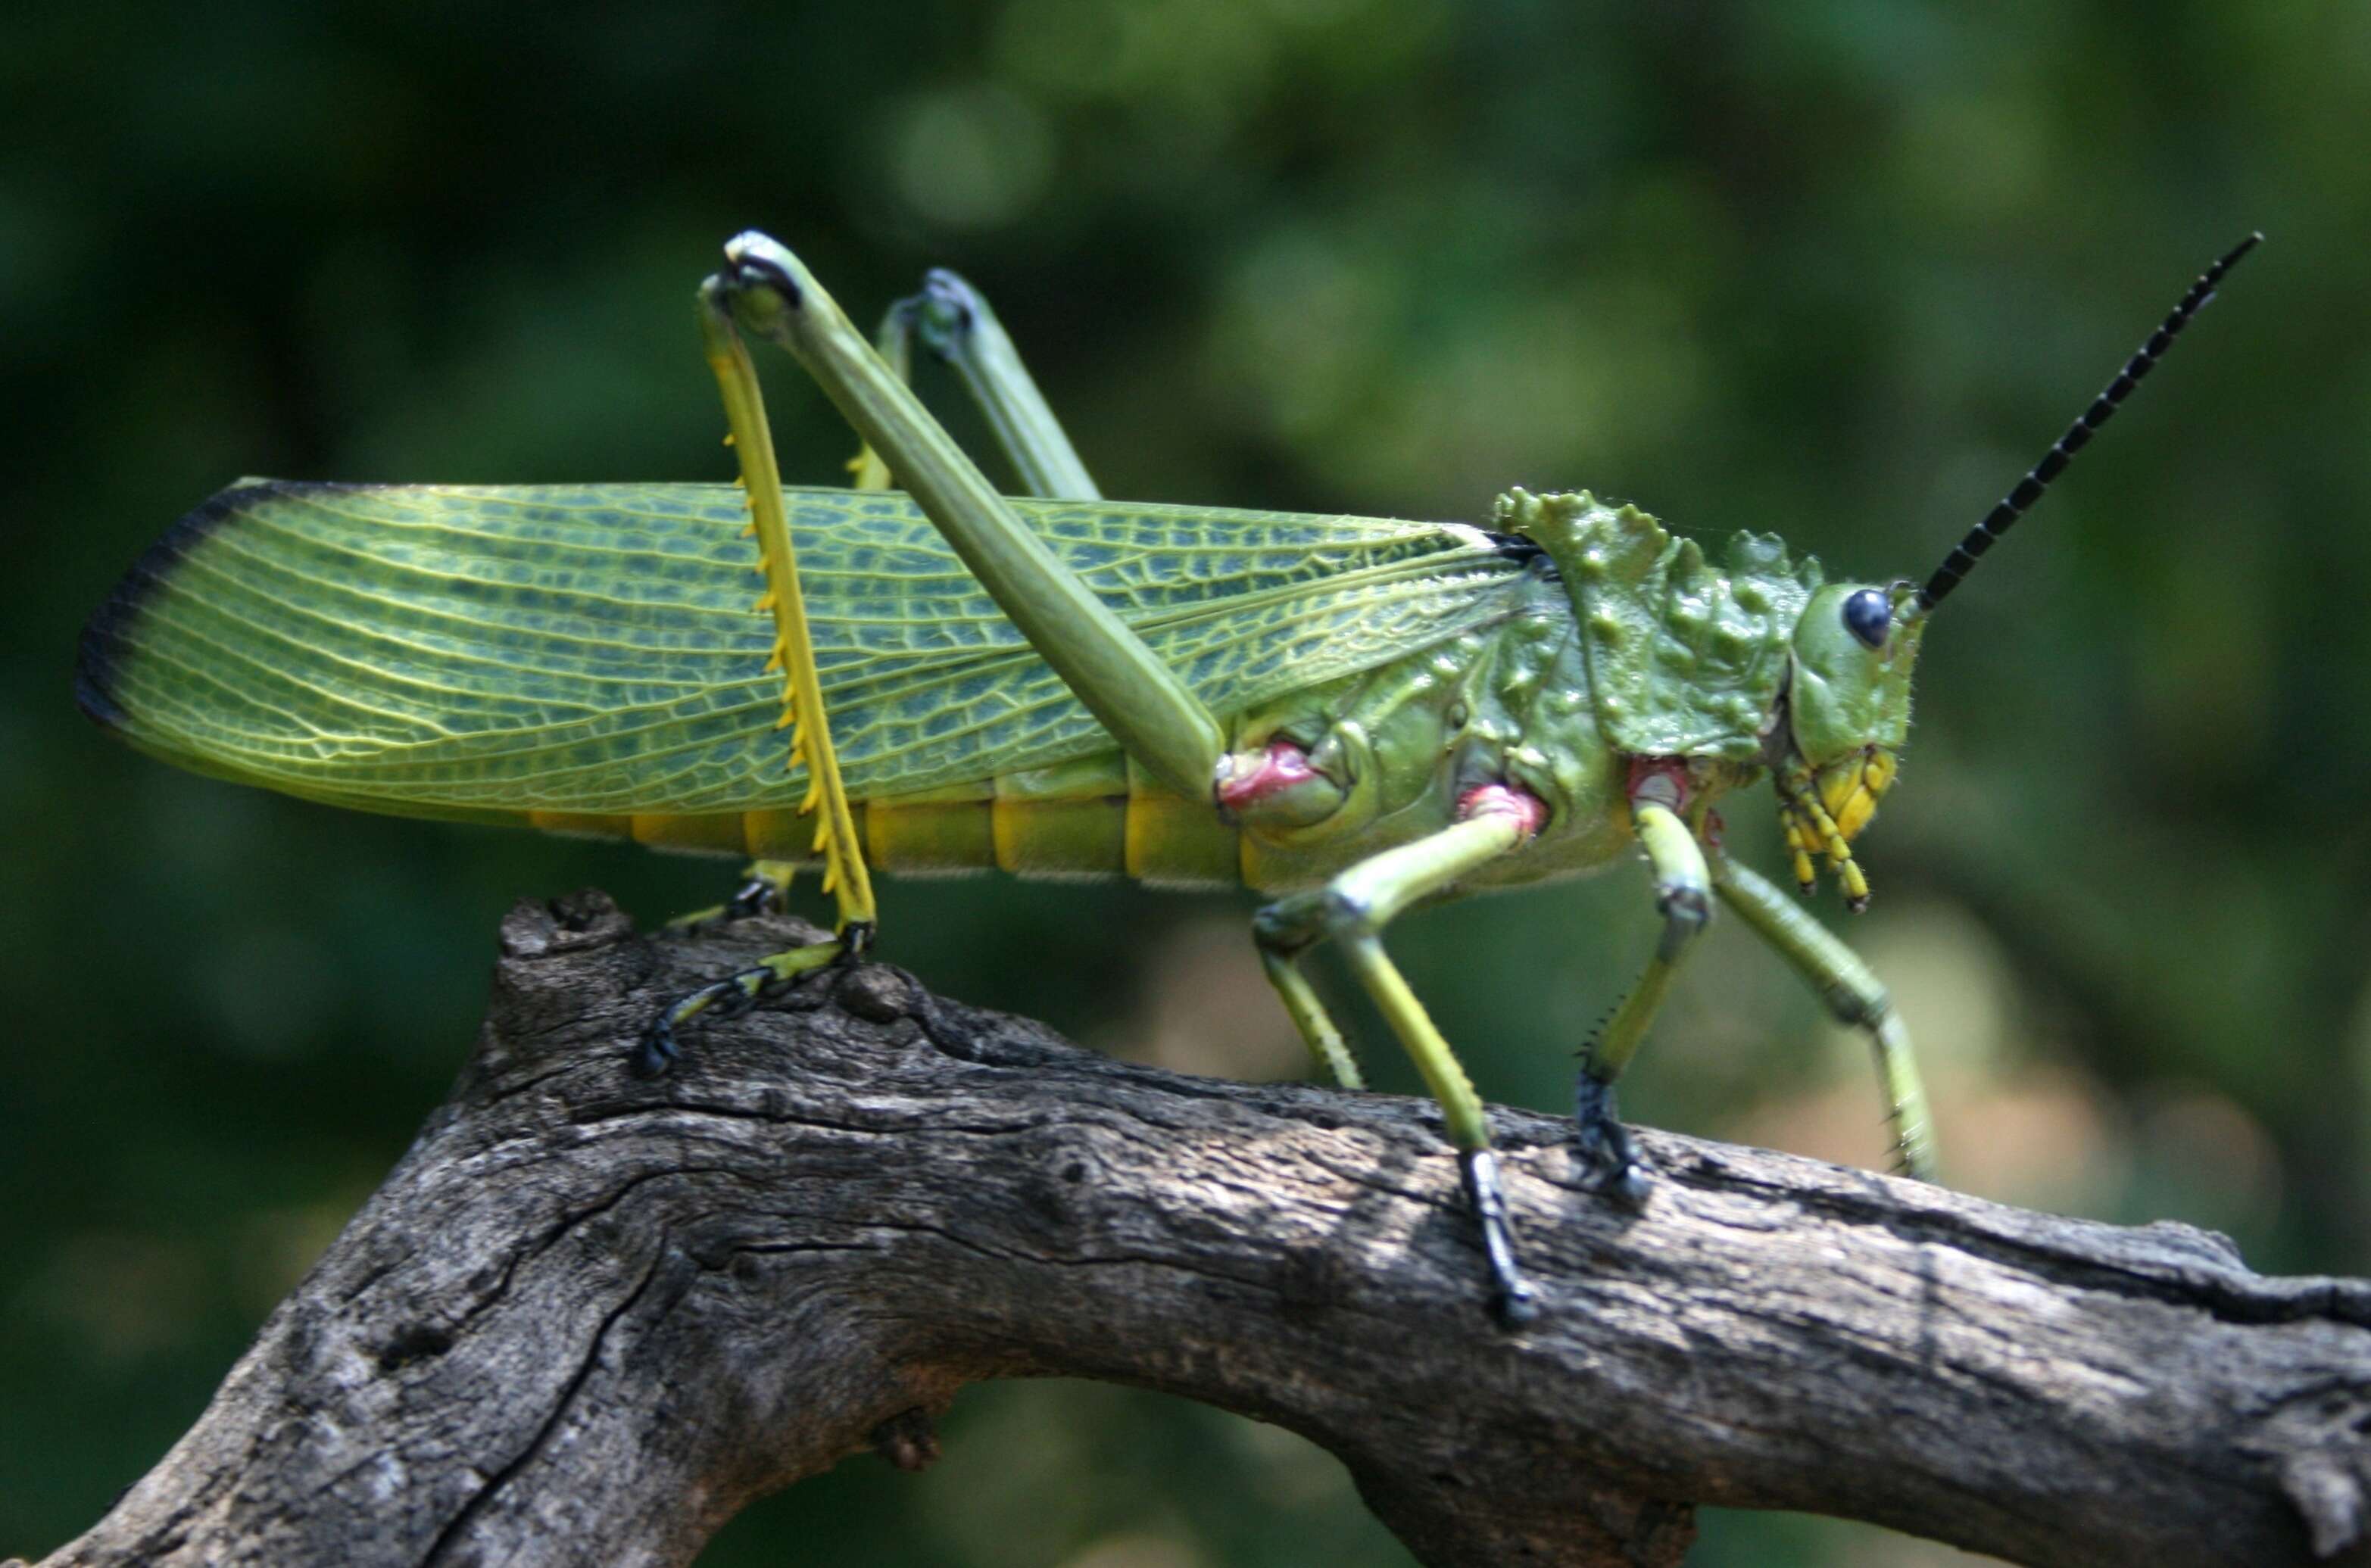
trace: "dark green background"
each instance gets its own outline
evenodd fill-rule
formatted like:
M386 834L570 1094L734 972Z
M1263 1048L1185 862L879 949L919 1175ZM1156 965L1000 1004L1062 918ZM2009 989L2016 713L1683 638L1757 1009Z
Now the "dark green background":
M1926 1052L1952 1179L2010 1200L2136 1221L2170 1216L2231 1231L2260 1268L2362 1272L2371 1249L2365 711L2371 711L2370 10L2315 6L1819 3L1748 8L1288 0L1215 6L1076 0L901 6L835 1L747 17L714 6L589 6L565 23L477 6L12 8L0 25L0 330L8 607L0 619L0 816L8 825L0 969L11 1032L0 1178L0 1552L45 1551L87 1523L186 1426L262 1316L392 1162L463 1057L506 904L597 882L649 919L713 897L725 869L563 842L343 815L176 775L117 747L74 714L67 678L78 621L149 537L234 475L478 481L725 477L688 300L723 236L758 224L792 242L860 317L945 262L992 297L1113 495L1473 519L1506 484L1613 491L1707 536L1766 527L1860 576L1923 573L2053 436L2210 256L2256 225L2272 236L2113 431L1949 608L1928 640L1905 779L1863 846L1879 900L1852 933L1895 986ZM948 1459L918 1482L865 1458L750 1511L705 1560L1120 1567L1404 1562L1325 1458L1281 1434L1145 1394L1058 1384L974 1389L947 1424ZM1291 1050L1241 934L1247 901L987 882L887 885L888 951L943 988L1190 1066L1289 1071ZM1645 882L1629 870L1406 920L1394 947L1493 1099L1564 1104L1575 1043L1645 956ZM1640 1120L1868 1162L1881 1141L1861 1054L1764 955L1717 930L1625 1094ZM1906 1539L1798 1520L1708 1514L1701 1563L1941 1562ZM815 396L775 375L786 469L827 478L851 448ZM1729 812L1740 849L1775 868L1764 808Z

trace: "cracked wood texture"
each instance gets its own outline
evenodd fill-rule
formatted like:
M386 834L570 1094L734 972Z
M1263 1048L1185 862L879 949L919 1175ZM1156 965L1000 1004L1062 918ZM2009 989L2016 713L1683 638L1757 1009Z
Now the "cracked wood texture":
M833 970L749 1015L698 1029L674 1074L647 1083L624 1071L629 1043L661 999L807 933L770 919L697 937L645 940L604 896L590 894L512 913L481 1037L449 1101L325 1257L270 1319L193 1430L55 1563L681 1564L746 1502L868 1448L912 1467L936 1452L928 1420L975 1379L1058 1373L1157 1388L1288 1426L1339 1456L1371 1507L1424 1563L1672 1564L1684 1557L1696 1502L1844 1515L2033 1564L2371 1562L2371 1283L2255 1276L2219 1239L2169 1223L2135 1229L2042 1216L1800 1159L1645 1133L1660 1180L1642 1214L1623 1213L1584 1190L1556 1118L1496 1112L1515 1218L1547 1309L1522 1333L1488 1319L1479 1247L1431 1107L1410 1100L1181 1078L1084 1054L1035 1024L946 1002L878 964Z

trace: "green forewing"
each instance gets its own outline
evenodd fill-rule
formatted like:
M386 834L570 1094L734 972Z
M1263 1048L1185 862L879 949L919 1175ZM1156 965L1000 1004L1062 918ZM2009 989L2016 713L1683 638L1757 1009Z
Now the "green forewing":
M147 748L204 770L336 803L403 813L508 818L524 812L696 813L781 807L802 793L779 731L780 677L764 671L770 636L737 490L694 484L539 488L358 487L262 482L235 486L185 518L133 570L86 631L81 683L85 706ZM1428 524L1112 502L1015 502L1067 563L1222 716L1501 619L1517 608L1523 569L1477 530ZM797 488L785 491L830 718L851 792L862 798L909 793L1107 750L1112 743L977 585L918 509L902 495Z
M1762 749L1757 732L1787 680L1792 630L1822 575L1815 559L1791 564L1782 540L1741 531L1730 539L1726 571L1711 566L1697 541L1675 536L1633 506L1610 507L1585 492L1542 496L1516 490L1500 501L1497 523L1538 541L1558 563L1582 622L1591 690L1600 723L1619 750L1643 755L1709 755L1747 761Z

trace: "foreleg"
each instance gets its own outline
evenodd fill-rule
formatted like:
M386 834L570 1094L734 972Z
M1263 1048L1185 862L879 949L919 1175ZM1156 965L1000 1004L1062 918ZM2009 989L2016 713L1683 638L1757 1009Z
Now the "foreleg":
M1644 1200L1651 1180L1618 1115L1614 1083L1640 1045L1682 963L1710 919L1712 878L1695 835L1671 807L1641 797L1632 805L1636 830L1653 870L1657 908L1663 920L1661 938L1646 971L1600 1033L1586 1047L1575 1093L1579 1149L1605 1193L1635 1205Z
M1866 1031L1872 1045L1894 1137L1895 1164L1899 1170L1922 1180L1935 1179L1936 1159L1928 1107L1907 1032L1884 986L1853 951L1775 886L1745 867L1722 860L1715 882L1720 897L1818 991L1838 1020Z

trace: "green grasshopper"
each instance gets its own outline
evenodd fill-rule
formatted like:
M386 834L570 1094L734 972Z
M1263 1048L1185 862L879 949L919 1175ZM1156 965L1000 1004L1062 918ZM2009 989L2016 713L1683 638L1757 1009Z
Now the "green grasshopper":
M1934 1151L1908 1035L1883 986L1838 938L1720 847L1718 801L1768 774L1802 891L1822 861L1857 911L1869 889L1851 847L1892 781L1908 729L1911 673L1931 613L2111 416L2259 236L2213 263L2088 409L1922 584L1833 582L1773 536L1736 534L1722 566L1637 509L1579 494L1507 493L1484 526L1104 502L985 301L950 272L891 310L875 350L789 250L754 232L733 239L698 306L742 471L741 484L477 489L240 482L189 513L138 561L85 630L77 681L82 707L142 749L193 769L356 809L520 824L756 858L732 911L769 901L796 864L818 864L839 907L836 939L773 956L668 1005L635 1052L638 1071L666 1071L684 1026L865 950L876 920L867 869L1128 875L1163 884L1242 884L1277 896L1254 919L1259 958L1320 1066L1355 1089L1361 1074L1300 964L1312 947L1336 942L1440 1104L1505 1321L1537 1310L1517 1258L1482 1101L1380 940L1413 904L1602 870L1644 850L1662 932L1644 975L1582 1053L1577 1148L1598 1190L1635 1205L1650 1178L1617 1116L1614 1088L1718 898L1873 1044L1901 1169L1931 1177ZM746 337L787 346L864 439L852 490L782 486ZM1032 495L1002 497L907 386L915 339L955 367Z

